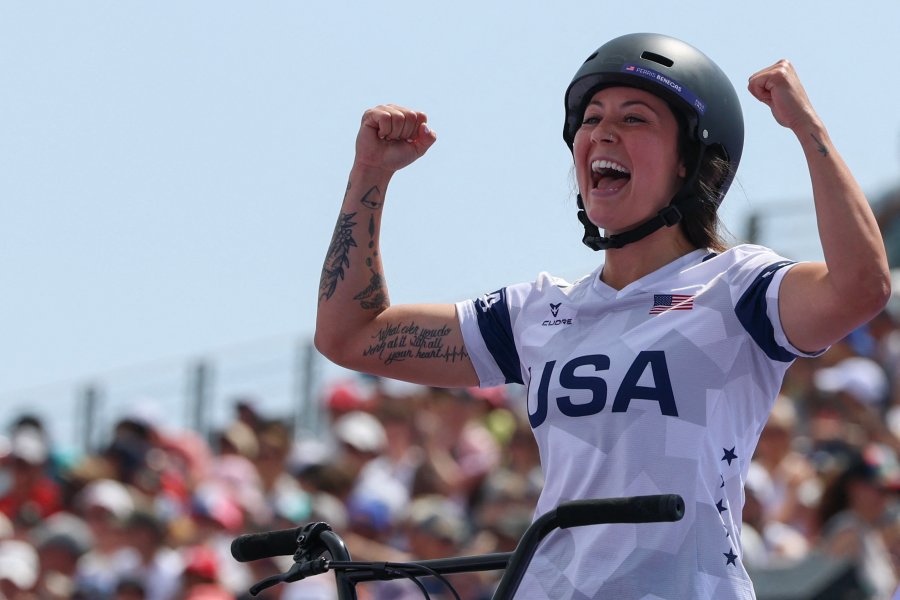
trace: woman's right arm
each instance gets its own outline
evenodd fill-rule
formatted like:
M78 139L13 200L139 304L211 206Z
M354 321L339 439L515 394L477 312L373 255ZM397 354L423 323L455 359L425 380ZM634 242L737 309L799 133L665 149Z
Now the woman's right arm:
M377 375L435 386L458 387L477 385L478 379L465 348L453 304L390 305L380 250L381 221L386 190L394 173L421 157L437 138L426 124L427 117L422 113L393 105L384 105L365 111L356 143L356 154L340 213L324 262L320 281L315 340L316 348L330 360L346 368Z

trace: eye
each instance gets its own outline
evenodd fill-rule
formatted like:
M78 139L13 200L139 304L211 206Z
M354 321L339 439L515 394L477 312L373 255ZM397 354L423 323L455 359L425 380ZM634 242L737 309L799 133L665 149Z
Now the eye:
M628 115L624 118L624 122L629 123L644 123L647 121L643 117L636 115Z
M603 117L597 110L592 107L588 107L582 117L582 125L595 125L601 122Z

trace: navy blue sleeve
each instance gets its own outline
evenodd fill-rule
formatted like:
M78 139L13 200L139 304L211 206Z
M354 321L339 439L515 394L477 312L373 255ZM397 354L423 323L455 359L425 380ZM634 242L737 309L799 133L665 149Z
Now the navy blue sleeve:
M486 346L503 374L507 383L523 383L519 356L514 341L510 316L505 288L475 300L474 305L479 329Z
M767 266L762 271L744 292L735 307L735 313L740 322L756 343L770 359L782 362L789 362L795 359L796 355L779 346L775 339L774 328L767 315L767 304L766 293L771 282L773 274L781 268L794 264L792 261L781 261Z

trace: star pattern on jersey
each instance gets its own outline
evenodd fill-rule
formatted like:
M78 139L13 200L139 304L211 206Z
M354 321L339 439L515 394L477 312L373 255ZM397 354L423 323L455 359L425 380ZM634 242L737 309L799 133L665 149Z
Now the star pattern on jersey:
M728 552L723 554L726 558L726 566L729 565L736 566L736 559L738 558L736 554L734 554L733 549L730 548Z
M728 510L724 505L724 501L725 500L721 499L717 501L716 506L716 507L720 514Z
M723 453L722 461L727 461L730 467L733 460L738 458L735 452L736 446L732 446L732 449L723 448ZM726 560L726 565L736 566L736 561L738 557L730 547L727 553L722 553ZM718 499L715 505L721 518L721 514L729 510L726 504L726 498ZM722 521L722 525L726 539L731 538L731 533L726 524ZM724 475L721 473L719 474L720 482L719 488L724 489L726 483Z
M732 461L738 458L735 452L735 448L734 445L731 449L727 449L723 448L724 455L721 460L727 461L729 466L731 466Z
M735 445L730 448L723 448L723 455L720 461L726 461L730 467L732 462L738 458ZM726 567L729 565L736 566L736 561L738 557L730 547L727 553L722 553L726 560ZM721 514L729 510L726 504L726 498L718 499L715 505L721 518ZM719 489L725 488L726 481L723 473L719 473L720 482ZM725 539L731 538L731 534L726 524L722 521L722 526L725 533Z

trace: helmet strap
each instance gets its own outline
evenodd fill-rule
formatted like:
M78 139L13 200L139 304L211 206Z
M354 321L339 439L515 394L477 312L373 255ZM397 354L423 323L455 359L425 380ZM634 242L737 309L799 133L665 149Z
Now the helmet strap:
M663 227L670 227L679 223L682 218L682 213L674 203L667 206L660 210L656 216L636 227L623 233L606 236L602 236L597 226L590 222L582 205L580 194L578 200L580 209L577 215L585 230L582 242L594 251L620 248L628 244L642 239Z
M699 155L695 161L689 177L667 206L661 209L655 216L634 228L621 233L608 236L602 236L597 226L590 221L585 211L582 196L577 194L578 218L585 230L582 241L587 246L595 251L620 248L626 245L642 239L664 227L671 227L681 222L683 216L677 205L688 199L698 177L701 163L706 147L701 147Z

